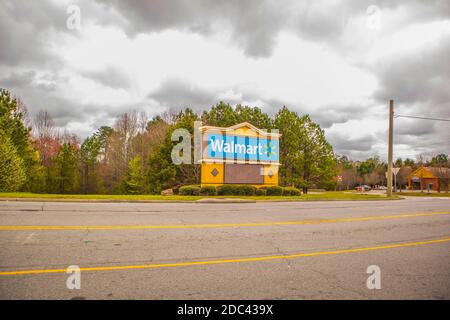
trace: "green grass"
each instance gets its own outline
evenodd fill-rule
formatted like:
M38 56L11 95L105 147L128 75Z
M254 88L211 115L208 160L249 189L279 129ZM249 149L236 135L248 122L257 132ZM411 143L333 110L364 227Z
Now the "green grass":
M225 198L230 199L238 199L262 201L316 201L339 200L377 200L398 199L400 198L396 196L389 198L383 196L371 194L356 194L345 192L325 192L317 194L309 194L298 196L213 196L209 197L205 196L185 196L175 195L171 196L151 195L103 195L91 194L87 195L79 194L40 194L21 192L13 192L11 193L0 193L0 198L23 199L35 199L63 201L110 201L114 202L127 201L195 201L201 199L208 198L221 199Z
M423 192L400 192L394 193L397 195L406 196L425 197L450 197L450 193L441 191L440 193L428 193L425 191Z
M0 193L0 198L20 198L29 199L33 198L38 199L57 199L84 200L102 200L106 201L110 200L115 201L130 201L151 200L158 201L173 200L177 201L182 200L191 201L200 199L202 197L194 196L178 196L176 195L172 196L150 195L124 195L92 194L40 194L24 192L12 192L10 193Z

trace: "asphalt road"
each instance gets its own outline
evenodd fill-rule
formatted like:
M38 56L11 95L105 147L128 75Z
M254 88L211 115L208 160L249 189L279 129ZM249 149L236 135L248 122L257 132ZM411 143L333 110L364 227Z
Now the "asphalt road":
M425 199L414 198L394 201L358 201L255 203L76 203L0 201L0 299L382 299L450 299L450 199ZM64 270L73 264L81 268L81 289L68 290L66 283L68 276ZM381 272L381 289L368 290L366 283L368 278L367 267L377 265Z

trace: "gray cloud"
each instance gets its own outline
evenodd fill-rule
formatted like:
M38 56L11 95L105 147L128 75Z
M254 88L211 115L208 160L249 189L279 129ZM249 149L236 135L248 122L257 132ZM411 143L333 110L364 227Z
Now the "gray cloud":
M204 110L217 102L216 96L213 92L200 88L178 79L168 79L161 84L157 89L149 94L148 98L157 101L162 106L171 110L180 110L186 107L188 107L196 111Z
M65 8L61 8L50 2L46 1L16 1L6 0L0 2L0 43L2 43L2 48L0 51L0 64L11 65L49 62L50 57L56 59L52 55L48 43L52 40L51 37L52 32L65 28Z
M277 1L269 0L256 2L252 1L233 0L229 1L211 1L203 0L185 1L181 0L167 1L162 0L150 1L141 0L127 1L102 1L105 5L115 9L123 15L128 23L120 25L131 35L147 32L156 32L169 29L173 29L192 32L207 35L230 31L233 42L243 48L248 55L258 57L270 55L272 51L276 36L285 22L285 18L288 13L287 6L281 6Z
M446 37L430 45L426 48L405 54L397 55L379 61L373 69L379 81L379 86L374 95L375 99L381 103L385 103L390 98L394 99L395 115L408 115L428 117L450 118L450 92L448 88L450 81L450 38ZM443 152L449 152L450 146L449 126L447 122L441 122L425 120L419 120L399 117L394 119L394 144L410 145L412 151L424 153Z
M426 1L421 0L385 1L360 0L331 2L326 0L320 0L306 3L292 0L283 3L273 0L256 1L248 0L239 0L219 1L197 0L188 1L178 0L169 1L161 0L148 1L144 0L123 1L119 0L98 0L107 7L113 8L124 17L125 21L120 23L120 27L124 28L130 36L140 33L161 31L171 29L186 31L207 35L212 35L228 31L231 35L232 44L240 46L247 55L254 57L267 57L272 53L278 33L284 30L292 32L303 38L315 41L321 41L328 45L340 46L341 37L350 20L356 16L365 16L367 7L375 4L383 10L402 10L407 13L405 18L398 22L398 26L404 25L411 22L423 22L450 17L449 2L444 0Z
M432 121L421 120L417 120L401 118L397 118L394 122L395 135L400 136L406 135L409 136L420 136L429 135L435 133L437 127L437 123Z
M13 87L18 88L28 86L32 83L36 75L36 71L27 71L25 72L20 73L14 72L12 73L8 76L1 79L0 80L1 85L7 87Z
M87 71L81 72L82 76L89 78L107 87L114 89L126 89L130 87L130 84L128 80L126 75L118 69L114 67L109 67L104 70Z
M373 69L379 80L379 88L375 93L375 97L379 102L384 102L391 98L402 107L402 113L408 113L418 111L424 112L423 116L430 115L431 110L435 115L450 116L450 91L448 88L450 81L450 37L447 36L426 48L405 54L397 55L384 59L376 64Z
M352 151L370 151L376 141L376 139L374 136L370 135L363 136L356 139L351 139L347 137L340 135L335 134L335 135L329 137L329 142L333 145L335 152L344 154L348 153Z
M147 96L150 100L153 100L163 107L173 111L178 111L183 108L188 107L198 112L208 109L219 101L223 101L232 105L241 104L248 104L260 107L265 112L272 116L276 114L281 107L285 106L302 115L309 114L312 120L324 128L328 128L337 123L344 123L350 120L359 119L373 111L373 107L354 105L347 106L343 105L324 106L314 109L279 99L271 98L263 99L261 95L255 92L244 90L238 86L219 90L208 90L179 79L167 79L155 90ZM239 98L235 97L226 99L222 97L222 92L231 91L235 93Z
M364 118L365 116L369 116L374 109L375 108L370 106L364 105L328 105L326 106L322 106L319 108L308 111L310 112L304 111L301 113L306 113L310 115L313 121L317 122L321 127L325 128L329 128L334 124L345 123L351 120L360 119Z
M51 82L47 84L41 83L42 77L37 76L37 73L33 71L26 71L24 72L13 72L8 76L0 79L0 87L10 90L15 95L21 98L30 111L31 115L35 114L40 110L47 110L54 119L57 126L63 126L72 121L81 121L88 118L88 113L84 112L82 106L75 101L60 96ZM58 79L56 75L53 75L55 81L65 81L62 79Z
M88 21L95 24L113 26L126 31L130 37L140 33L155 32L172 29L197 33L208 36L229 32L231 44L241 47L247 55L254 57L266 57L271 54L275 45L277 36L280 31L287 30L303 38L324 43L339 48L341 39L350 19L356 16L365 16L367 6L374 4L372 0L359 0L336 2L322 0L306 3L290 0L280 5L279 1L271 0L258 1L246 0L214 1L202 0L185 1L181 0L166 1L162 0L134 0L130 1L112 0L98 0L94 2L83 0L76 0L72 2L80 6L82 14L82 21ZM0 64L12 64L29 61L46 61L53 58L47 44L52 32L60 32L77 37L77 32L69 32L66 28L66 7L61 3L50 1L5 0L0 3L0 43L8 43L7 47L0 51ZM446 18L450 17L449 2L444 0L426 1L385 1L375 3L383 10L402 10L407 13L405 18L400 19L399 24L423 22Z

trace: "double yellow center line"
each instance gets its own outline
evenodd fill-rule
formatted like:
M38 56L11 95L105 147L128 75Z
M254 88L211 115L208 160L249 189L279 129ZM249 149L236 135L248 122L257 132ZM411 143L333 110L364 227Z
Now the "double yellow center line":
M330 223L352 222L363 221L383 220L409 218L434 216L443 215L450 215L450 212L428 212L426 213L403 214L395 215L369 216L363 217L327 219L317 219L294 221L283 221L244 223L229 223L207 224L188 224L184 225L180 224L176 225L83 225L63 225L59 226L55 225L49 226L25 226L18 225L10 226L6 225L0 226L0 231L36 231L40 230L44 231L61 230L121 230L144 229L186 229L209 228L245 227L259 227L272 226L295 225L321 224Z

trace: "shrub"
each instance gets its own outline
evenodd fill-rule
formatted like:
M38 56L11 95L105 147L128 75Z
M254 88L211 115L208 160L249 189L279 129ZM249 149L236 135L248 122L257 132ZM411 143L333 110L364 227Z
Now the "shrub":
M217 187L217 194L220 195L233 195L234 193L234 186L232 185L222 185Z
M183 186L179 188L179 194L182 195L199 195L200 193L200 187L196 185L186 185L188 186Z
M283 193L283 188L278 186L270 186L266 188L266 195L269 196L281 196Z
M298 189L294 187L287 187L283 188L283 196L299 196L301 195L301 191Z
M200 188L200 195L205 196L213 196L217 195L217 191L215 186L204 186Z
M217 194L220 195L236 195L251 196L255 194L255 192L256 188L254 186L246 185L236 185L230 184L228 185L224 185L217 187Z
M265 196L266 194L266 188L262 187L258 188L255 191L255 195L260 196Z
M254 186L246 185L237 185L235 188L236 195L252 196L255 195L256 188Z

